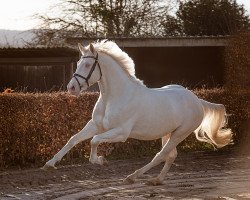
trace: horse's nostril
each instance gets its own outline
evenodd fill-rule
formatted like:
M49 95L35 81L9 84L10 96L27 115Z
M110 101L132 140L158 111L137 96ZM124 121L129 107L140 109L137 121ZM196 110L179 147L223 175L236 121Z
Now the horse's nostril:
M73 87L72 85L71 90L74 91L75 89L74 85Z

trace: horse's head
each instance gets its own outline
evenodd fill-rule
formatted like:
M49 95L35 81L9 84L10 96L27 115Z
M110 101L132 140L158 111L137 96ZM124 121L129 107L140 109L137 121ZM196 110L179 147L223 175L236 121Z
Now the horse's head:
M77 96L79 95L81 91L86 90L87 88L95 83L101 79L102 74L100 66L98 60L98 54L93 45L89 44L88 46L84 47L80 44L78 44L80 52L82 54L80 59L77 64L77 68L74 74L67 87L70 94L76 95Z

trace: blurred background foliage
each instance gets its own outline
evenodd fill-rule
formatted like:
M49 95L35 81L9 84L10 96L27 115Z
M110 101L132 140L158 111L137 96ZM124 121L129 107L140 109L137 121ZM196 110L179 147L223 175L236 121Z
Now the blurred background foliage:
M58 4L53 7L48 13L35 16L34 17L42 21L39 27L36 31L36 40L35 44L49 45L60 44L68 37L104 37L108 38L113 37L159 37L176 36L229 35L237 33L243 30L249 29L249 17L243 5L237 4L236 0L186 0L184 1L172 0L84 0L61 0Z

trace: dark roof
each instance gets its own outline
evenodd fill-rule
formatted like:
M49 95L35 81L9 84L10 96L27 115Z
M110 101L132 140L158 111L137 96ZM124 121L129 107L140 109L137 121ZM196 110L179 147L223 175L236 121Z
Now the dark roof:
M11 48L6 47L8 48L0 48L0 58L10 57L8 58L24 57L28 58L35 57L77 57L79 56L79 52L75 49L70 48L66 47L51 47L27 48L15 48L9 47Z
M91 42L98 40L106 39L114 41L121 47L177 47L208 46L226 46L229 38L231 37L229 36L174 36L172 37L112 37L106 38L98 37L100 38L94 37L89 38L85 37L77 37L67 38L66 40L68 44L72 45L76 45L77 42L84 43L82 44L86 45Z
M132 39L130 40L136 39L134 40L139 39L192 39L209 38L228 38L232 36L228 35L220 35L214 36L216 35L211 35L205 36L207 35L204 35L200 36L174 36L158 37L152 37L154 36L150 37L80 37L82 36L76 37L69 37L70 39L73 38L90 39L111 39L109 40L116 39Z

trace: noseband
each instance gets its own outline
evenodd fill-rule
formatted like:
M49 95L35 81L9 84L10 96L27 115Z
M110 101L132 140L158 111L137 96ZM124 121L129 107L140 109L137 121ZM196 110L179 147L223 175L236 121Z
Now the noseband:
M93 58L95 61L91 68L91 69L88 75L86 76L88 77L85 77L79 74L75 73L74 72L73 76L76 80L81 90L82 87L77 77L79 77L83 79L84 79L88 86L89 88L89 79L91 78L92 74L95 69L96 65L98 65L100 73L100 77L99 81L101 79L102 75L102 73L99 62L98 61L98 55L97 53L96 57L92 56L84 56L81 58Z

